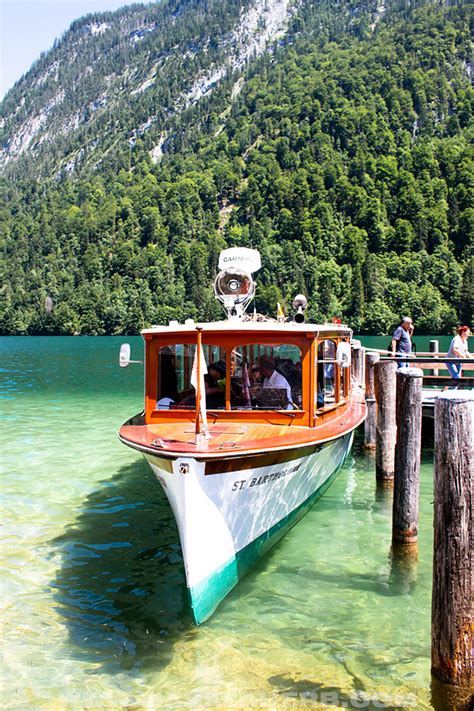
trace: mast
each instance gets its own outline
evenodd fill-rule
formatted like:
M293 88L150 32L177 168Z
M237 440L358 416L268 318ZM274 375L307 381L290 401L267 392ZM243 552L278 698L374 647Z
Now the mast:
M195 434L200 436L201 432L200 423L201 399L201 366L202 368L201 359L202 337L202 328L197 327L197 348L196 352L197 372L196 397L196 410L195 414L196 418L195 425Z

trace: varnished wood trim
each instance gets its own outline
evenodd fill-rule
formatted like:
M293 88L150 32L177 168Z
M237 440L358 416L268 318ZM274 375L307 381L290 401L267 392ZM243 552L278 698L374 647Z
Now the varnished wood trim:
M267 410L263 409L247 410L214 410L208 409L207 414L209 422L236 423L266 424L302 426L306 424L307 414L305 410ZM178 424L185 422L194 422L194 409L191 410L177 409L167 410L153 410L147 424L170 424L174 422Z
M145 416L146 422L149 422L156 402L157 384L157 370L156 366L157 354L157 349L158 345L156 341L152 339L146 339L145 346Z
M338 402L337 402L329 404L317 409L316 413L320 416L326 413L329 413L337 409L346 405L346 401L343 399Z
M283 451L244 456L237 459L222 459L214 461L206 461L205 466L205 474L209 475L233 472L235 471L251 469L278 464L283 464L310 455L326 446L322 444L315 444L293 450Z
M317 352L317 333L315 336L311 344L310 353L310 401L308 404L309 420L309 427L315 427L315 395L317 388L316 370Z
M167 459L156 455L152 455L154 460L153 463L161 469L171 474L173 473L173 459Z

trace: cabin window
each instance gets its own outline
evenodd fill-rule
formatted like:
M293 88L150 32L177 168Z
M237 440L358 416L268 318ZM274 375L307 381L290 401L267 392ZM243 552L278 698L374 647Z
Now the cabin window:
M204 345L203 349L208 373L204 376L206 395L206 408L211 410L218 409L225 409L226 399L226 384L227 378L226 351L222 347L211 345Z
M158 352L158 388L156 401L158 410L179 409L195 409L196 403L195 390L191 382L193 366L196 355L196 344L178 344L162 346ZM204 344L203 348L205 364L208 372L204 376L207 406L208 409L225 409L226 375L226 357L225 350L218 346Z
M350 374L351 368L345 368L341 367L340 370L341 375L340 376L340 399L344 398L349 391L350 387Z
M232 351L230 360L231 368L231 409L302 409L301 351L297 346L290 344L278 344L274 345L260 344L252 344L244 346L237 346Z
M196 348L195 344L176 344L161 347L158 352L158 376L157 409L162 410L176 407L180 402L184 406L187 398L193 396L194 390L190 384L193 363L195 358ZM188 406L192 406L190 401Z
M291 344L252 344L234 348L230 354L229 362L230 366L230 409L302 409L301 352L299 348ZM160 347L158 354L158 368L156 410L183 409L195 409L196 395L191 379L196 353L196 345L180 343ZM204 377L206 394L206 406L208 410L226 409L227 375L227 361L225 349L219 346L205 344L203 350L207 373Z
M327 339L320 342L318 346L316 388L316 409L333 404L340 399L336 397L336 378L338 367L335 361L336 353L336 341Z

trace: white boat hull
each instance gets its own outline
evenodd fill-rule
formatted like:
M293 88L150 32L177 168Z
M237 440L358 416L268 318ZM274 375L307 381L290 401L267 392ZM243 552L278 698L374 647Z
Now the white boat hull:
M311 445L299 449L222 459L209 463L185 456L172 460L146 453L146 458L166 493L177 522L181 543L187 582L194 618L198 624L208 618L222 600L257 559L273 545L302 517L325 490L343 463L351 447L354 432L349 432L335 440L319 445Z

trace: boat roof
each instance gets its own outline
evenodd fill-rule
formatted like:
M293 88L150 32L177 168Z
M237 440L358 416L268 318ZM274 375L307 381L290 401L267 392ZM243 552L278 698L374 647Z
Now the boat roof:
M330 323L318 324L304 322L300 323L293 321L282 322L232 319L212 322L196 322L188 318L182 325L177 322L170 322L168 326L156 325L141 331L141 335L166 335L192 333L199 329L204 332L217 333L272 333L284 335L293 334L301 335L306 333L323 334L337 334L343 336L352 336L352 330L346 325Z

